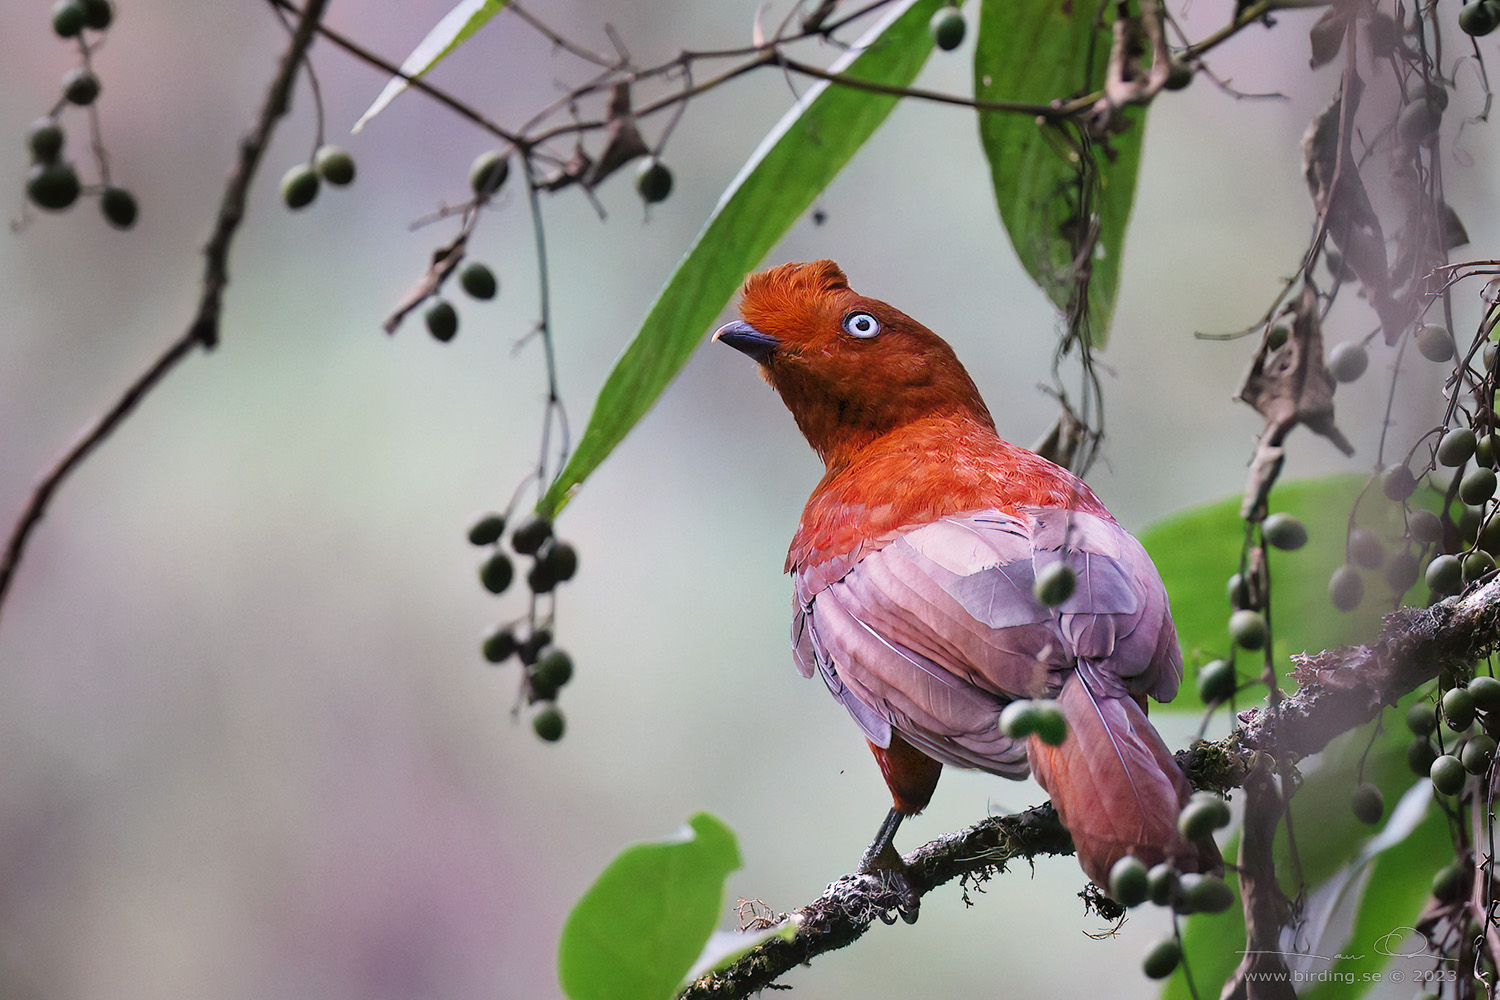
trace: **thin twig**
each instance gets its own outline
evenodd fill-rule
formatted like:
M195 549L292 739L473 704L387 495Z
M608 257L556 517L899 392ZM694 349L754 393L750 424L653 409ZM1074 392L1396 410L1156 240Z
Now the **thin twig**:
M217 345L223 294L229 282L228 260L231 243L244 214L247 193L279 119L286 113L296 73L313 39L327 0L309 0L272 80L253 132L242 141L238 160L225 188L212 234L204 250L205 262L202 291L196 312L184 333L129 386L117 402L88 428L37 483L27 505L13 526L0 562L0 610L3 605L29 539L46 512L49 502L60 485L98 445L108 438L142 401L194 348L212 349Z

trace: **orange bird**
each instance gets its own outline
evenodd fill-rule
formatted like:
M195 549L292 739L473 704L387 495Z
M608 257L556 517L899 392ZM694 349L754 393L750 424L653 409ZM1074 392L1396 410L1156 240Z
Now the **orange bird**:
M1130 853L1149 865L1169 860L1183 872L1218 867L1217 848L1184 840L1175 823L1191 787L1146 715L1145 697L1170 701L1182 677L1181 655L1163 584L1145 549L1115 521L1090 488L1063 468L1000 438L977 388L947 343L893 306L855 293L835 262L786 264L749 277L742 290L741 320L722 326L714 338L753 358L827 468L804 509L785 564L795 589L792 635L796 665L805 677L817 672L861 728L895 803L861 862L861 871L889 871L905 900L901 916L914 920L918 900L892 841L901 821L927 806L944 763L1017 779L1033 772L1071 833L1083 872L1103 887L1114 862ZM1061 746L1009 738L996 725L1001 712L1014 699L1056 697L1069 727ZM1046 606L1033 594L1036 573L1060 560L1075 572L1076 590L1058 606Z

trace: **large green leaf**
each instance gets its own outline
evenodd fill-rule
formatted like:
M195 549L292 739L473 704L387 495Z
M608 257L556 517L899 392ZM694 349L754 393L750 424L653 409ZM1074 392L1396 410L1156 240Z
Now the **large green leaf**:
M1275 659L1282 674L1289 665L1287 655L1373 638L1378 632L1379 614L1390 609L1391 592L1378 573L1365 573L1366 596L1359 608L1349 615L1335 610L1327 591L1332 570L1344 563L1349 514L1365 478L1351 475L1277 484L1271 496L1272 509L1299 517L1308 528L1309 542L1301 549L1289 552L1271 550L1269 555ZM1172 708L1202 709L1193 681L1196 667L1213 658L1229 655L1231 645L1226 628L1231 609L1227 593L1228 578L1238 570L1245 531L1238 497L1205 505L1158 522L1140 534L1166 584L1183 651L1187 677ZM1399 507L1377 495L1361 504L1359 523L1390 543L1403 534ZM1260 672L1260 654L1239 654L1241 677Z
M1061 132L1026 115L986 112L979 116L980 139L990 165L998 211L1021 263L1060 309L1065 309L1072 294L1073 239L1069 236L1097 215L1099 236L1089 289L1092 343L1104 344L1118 288L1124 236L1134 196L1145 121L1144 108L1127 111L1128 130L1110 139L1108 152L1096 148L1087 154L1097 165L1097 185L1089 196L1093 211L1080 214L1079 161ZM1092 92L1102 86L1110 46L1113 0L982 0L974 66L975 96L984 100L1046 103Z
M357 132L409 86L408 79L423 75L470 37L504 8L508 0L461 0L435 25L399 67L404 75L393 77L386 85L369 108L358 119L350 131Z
M668 840L640 844L627 848L610 863L568 916L559 945L559 976L564 991L573 1000L666 1000L674 995L722 915L725 878L742 864L734 835L720 820L705 812L690 818L690 830Z
M574 453L539 505L541 512L555 516L586 477L601 463L643 416L703 339L704 333L744 279L890 113L897 98L821 82L810 89L765 138L725 194L649 310L648 315L603 385L592 415ZM906 0L875 25L831 68L837 73L887 85L908 86L922 66L933 47L927 23L944 0Z

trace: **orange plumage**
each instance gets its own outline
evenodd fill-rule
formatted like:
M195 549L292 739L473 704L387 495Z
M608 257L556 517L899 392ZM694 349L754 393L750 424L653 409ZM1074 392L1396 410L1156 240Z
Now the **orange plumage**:
M1218 865L1216 849L1183 841L1174 822L1190 788L1144 711L1145 697L1170 700L1181 678L1180 653L1160 577L1139 543L1118 526L1089 487L1065 470L1000 438L978 390L946 342L889 304L857 295L833 261L783 265L746 279L740 306L744 320L721 327L716 338L756 359L827 469L805 506L786 561L797 591L792 641L801 672L818 673L862 728L892 792L894 807L861 865L867 870L901 868L891 840L901 819L926 807L944 762L1018 778L1034 771L1070 830L1084 871L1102 886L1113 863L1128 852L1150 864L1167 860L1188 871ZM1062 747L1012 741L997 730L998 714L1012 699L1058 697L1070 727ZM1045 607L1032 595L1035 572L1059 560L1073 569L1079 585L1058 607ZM915 915L916 896L911 892L903 914Z

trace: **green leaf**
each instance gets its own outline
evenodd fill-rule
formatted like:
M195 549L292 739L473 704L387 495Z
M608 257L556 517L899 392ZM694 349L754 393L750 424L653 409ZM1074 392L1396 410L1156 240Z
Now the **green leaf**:
M1366 641L1378 634L1380 613L1389 609L1390 591L1379 572L1365 572L1366 597L1353 614L1336 611L1327 592L1331 572L1344 563L1349 514L1366 478L1347 475L1277 484L1271 496L1272 510L1290 513L1303 521L1309 533L1308 544L1296 551L1269 550L1275 659L1283 676L1291 653L1319 650L1355 641ZM1225 627L1231 611L1227 593L1228 578L1238 570L1246 523L1239 517L1239 497L1205 505L1158 522L1139 535L1165 581L1184 656L1185 676L1181 690L1169 708L1199 711L1203 706L1194 684L1196 668L1212 658L1229 655L1231 644ZM1393 553L1404 529L1399 507L1376 494L1366 496L1360 507L1359 524L1375 532ZM1260 669L1260 654L1239 654L1240 677Z
M1145 123L1144 108L1126 110L1127 130L1109 140L1108 150L1088 149L1085 158L1097 163L1097 183L1085 194L1079 182L1079 157L1072 152L1077 130L1044 124L1027 115L990 112L979 115L980 141L990 164L997 208L1022 265L1058 307L1066 312L1072 295L1073 241L1069 235L1096 215L1100 231L1089 287L1090 335L1095 346L1104 344L1117 293L1125 232L1133 201ZM1102 87L1111 41L1114 0L982 0L974 66L974 88L977 99L1044 104L1090 93Z
M656 299L641 327L607 378L575 452L538 506L541 512L555 517L585 478L608 456L650 407L702 340L704 333L745 277L765 256L894 108L897 98L822 82L812 86L765 138L731 185ZM905 86L913 80L933 48L927 22L945 0L906 0L876 24L831 68L834 72L884 85Z
M356 133L409 86L407 77L415 78L424 74L458 47L504 8L509 0L459 0L458 4L435 25L400 66L403 76L393 77L371 105L358 119L350 131Z
M683 978L702 951L722 913L725 878L742 864L733 832L711 814L699 812L689 819L690 829L670 839L629 846L608 865L566 919L559 947L559 976L565 994L573 1000L666 1000L674 995Z

